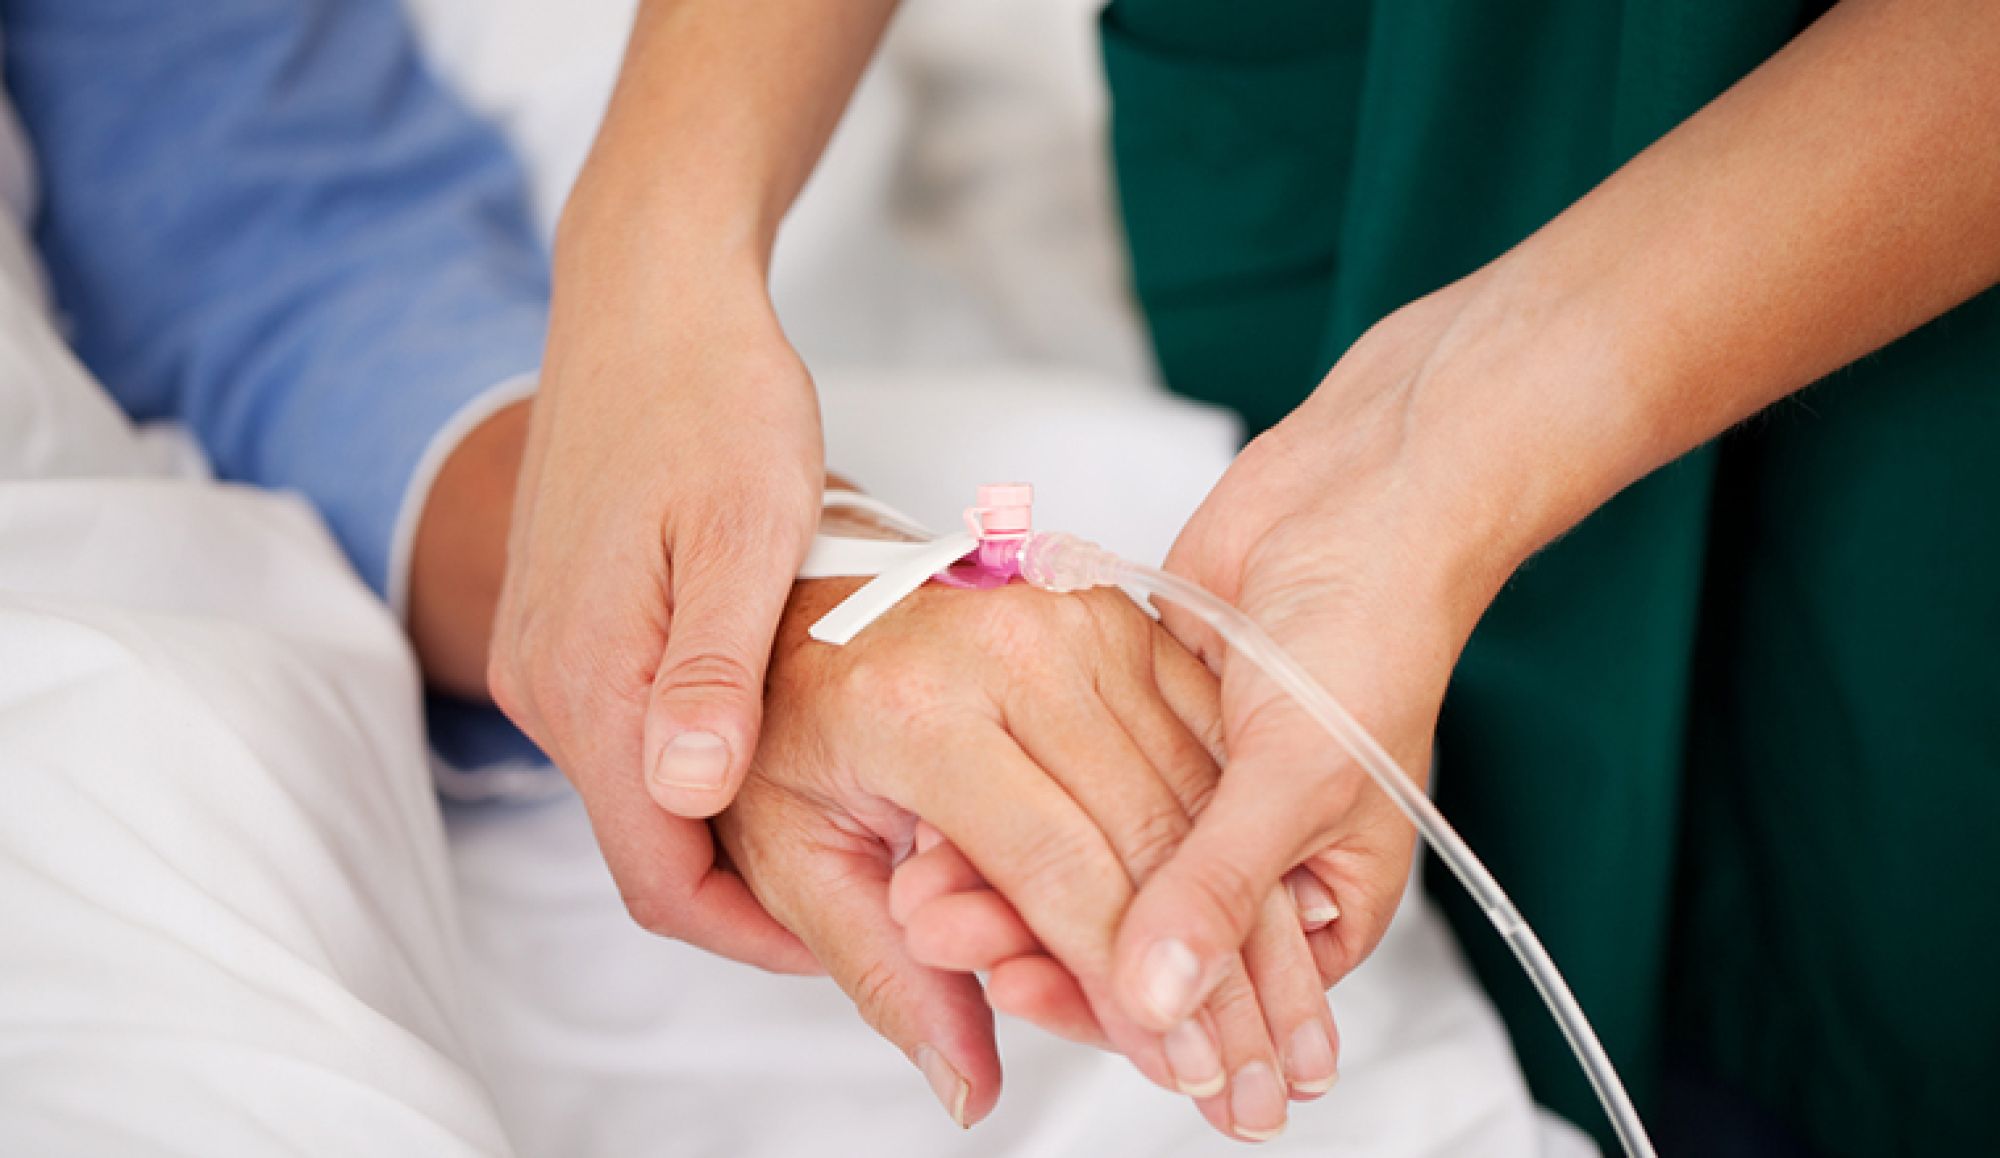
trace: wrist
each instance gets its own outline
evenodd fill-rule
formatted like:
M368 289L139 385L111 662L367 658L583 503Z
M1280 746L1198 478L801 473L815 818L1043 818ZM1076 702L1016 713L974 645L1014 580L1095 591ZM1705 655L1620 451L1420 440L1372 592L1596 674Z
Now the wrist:
M552 258L558 279L587 267L614 267L634 270L683 271L718 280L723 287L763 288L775 239L777 221L759 209L759 199L749 192L734 194L698 166L682 166L644 149L608 149L603 141L579 175L556 223Z
M1448 320L1410 383L1401 417L1406 432L1405 461L1417 517L1440 529L1438 565L1488 601L1522 563L1631 483L1681 450L1654 409L1665 391L1656 364L1637 358L1624 338L1635 331L1614 316L1615 303L1535 264L1533 254L1518 251L1441 293Z
M1282 490L1271 498L1282 508L1321 507L1321 524L1370 553L1384 590L1449 622L1462 639L1521 563L1641 474L1647 422L1635 398L1635 379L1589 303L1529 282L1530 274L1502 262L1397 311L1358 340L1303 407L1253 446Z
M471 431L445 461L425 501L411 555L408 631L429 685L464 699L487 699L486 672L490 638L504 573L514 490L526 441L530 404L524 400L502 408Z

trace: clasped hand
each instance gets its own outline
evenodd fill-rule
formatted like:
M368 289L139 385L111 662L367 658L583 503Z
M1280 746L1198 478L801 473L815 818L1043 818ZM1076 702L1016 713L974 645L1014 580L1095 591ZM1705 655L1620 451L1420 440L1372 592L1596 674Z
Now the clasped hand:
M988 969L992 1005L1127 1055L1152 1082L1193 1095L1216 1128L1253 1140L1282 1128L1287 1096L1323 1093L1334 1077L1333 1030L1318 969L1289 893L1270 888L1240 949L1231 951L1202 1007L1162 1035L1133 1022L1111 992L1115 923L1140 884L1177 849L1220 777L1213 751L1219 708L1216 678L1120 592L1057 596L1018 585L980 593L925 587L844 648L810 642L804 630L854 586L852 582L801 582L788 605L771 660L763 732L749 779L715 825L729 859L771 914L801 938L882 1034L909 1054L962 1125L985 1115L998 1096L1000 1076L990 1013L973 970ZM1302 1039L1322 1043L1315 1051L1284 1047Z

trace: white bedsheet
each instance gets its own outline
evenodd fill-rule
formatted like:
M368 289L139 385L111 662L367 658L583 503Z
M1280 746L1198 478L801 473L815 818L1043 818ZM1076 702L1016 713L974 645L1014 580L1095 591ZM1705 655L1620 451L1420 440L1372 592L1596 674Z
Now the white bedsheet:
M952 1126L901 1054L866 1030L831 982L758 974L633 928L594 854L580 806L485 807L449 817L484 1041L502 1117L524 1155L631 1155L658 1140L659 1152L761 1158L811 1154L980 1156L1241 1155L1246 1147L1214 1134L1183 1098L1153 1088L1124 1062L1002 1019L1005 1090L993 1117L967 1133ZM1541 1148L1538 1123L1496 1020L1470 981L1436 914L1426 905L1407 905L1379 953L1333 995L1342 1035L1343 1080L1326 1099L1294 1108L1289 1132L1257 1153L1432 1158L1591 1152Z
M625 917L573 800L455 813L448 844L425 780L412 663L385 612L357 584L312 516L293 500L200 482L132 476L0 482L0 780L10 792L0 831L0 1150L39 1154L504 1154L573 1158L651 1153L767 1158L805 1154L1050 1155L1238 1153L1177 1098L1145 1085L1121 1061L1005 1024L1008 1089L993 1119L967 1134L952 1129L909 1064L865 1027L830 982L770 977L640 933ZM1343 1033L1343 1083L1326 1100L1295 1110L1292 1132L1267 1152L1429 1156L1588 1153L1537 1119L1499 1026L1431 910L1408 903L1380 953L1333 997ZM1136 406L1105 427L1159 443L1174 429L1190 462L1199 460L1201 422Z

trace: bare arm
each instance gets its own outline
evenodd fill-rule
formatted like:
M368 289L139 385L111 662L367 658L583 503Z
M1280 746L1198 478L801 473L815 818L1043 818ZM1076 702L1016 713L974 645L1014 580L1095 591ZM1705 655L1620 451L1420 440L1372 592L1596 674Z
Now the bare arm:
M557 247L558 264L652 262L661 273L685 270L689 261L715 262L708 272L750 277L760 285L778 226L815 166L895 8L895 0L789 0L774 4L719 0L646 0L637 15L621 76L589 160L562 215Z
M821 435L812 381L778 327L763 281L776 226L815 162L892 9L889 0L747 4L729 0L649 0L639 12L624 70L599 138L558 227L552 316L540 391L528 423L486 673L494 698L578 785L610 868L637 920L651 929L771 967L799 967L801 952L734 876L718 870L705 818L727 806L747 770L760 726L763 679L777 624L817 520L822 483Z
M1630 482L1775 401L1916 327L2000 280L2000 7L1974 0L1846 0L1755 72L1637 158L1481 276L1489 280L1440 350L1486 361L1488 346L1520 358L1527 345L1546 343L1569 368L1517 383L1505 406L1477 415L1487 445L1504 446L1517 463L1494 471L1517 479L1537 518L1506 536L1515 555L1539 547ZM1543 450L1559 452L1575 473L1553 477L1529 467ZM1440 377L1456 368L1449 359L1436 363Z
M2000 8L1980 0L1847 0L1776 56L1494 264L1389 316L1358 341L1299 410L1245 452L1177 543L1171 565L1231 597L1260 619L1411 768L1422 771L1448 675L1480 614L1521 561L1636 479L1749 415L1961 302L2000 278ZM1327 749L1312 725L1237 665L1224 665L1224 718L1231 763L1213 802L1176 856L1142 887L1118 936L1119 996L1142 1025L1161 1030L1191 1009L1278 876L1304 861L1333 891L1340 911L1338 973L1356 965L1378 940L1409 867L1409 827ZM1196 625L1170 614L1167 621L1191 647L1213 646ZM1174 942L1190 948L1198 969L1162 970Z

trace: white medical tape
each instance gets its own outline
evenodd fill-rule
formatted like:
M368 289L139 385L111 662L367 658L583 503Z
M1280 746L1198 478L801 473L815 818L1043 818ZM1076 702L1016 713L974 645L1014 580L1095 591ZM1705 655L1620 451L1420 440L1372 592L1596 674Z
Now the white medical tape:
M935 574L977 549L979 541L971 535L961 532L919 544L900 544L905 547L920 547L893 566L882 571L812 625L807 634L817 641L845 645L863 629L885 614Z
M809 628L809 637L822 642L845 644L933 576L977 548L978 539L962 532L938 538L916 521L882 501L855 491L827 490L823 497L823 508L864 511L899 531L916 537L916 541L895 541L817 534L799 571L799 578L873 577Z

